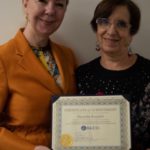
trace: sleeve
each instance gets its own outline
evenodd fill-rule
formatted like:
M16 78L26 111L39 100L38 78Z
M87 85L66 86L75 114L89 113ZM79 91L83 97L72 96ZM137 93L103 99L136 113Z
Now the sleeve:
M5 116L3 111L6 104L8 92L8 88L7 79L6 73L3 65L0 59L0 150L34 150L35 146L35 145L30 144L30 143L23 139L22 139L19 137L15 135L4 127L3 124L4 120L5 120L4 116Z
M141 141L146 148L150 148L150 141L149 143L150 139L150 83L149 81L146 87L145 86L145 91L144 96L140 103L139 107L140 111L139 121L141 126L140 128L141 134L141 139L142 139Z
M1 113L4 107L5 103L5 102L7 98L8 93L7 82L6 74L5 73L4 68L1 61L0 62L0 111Z

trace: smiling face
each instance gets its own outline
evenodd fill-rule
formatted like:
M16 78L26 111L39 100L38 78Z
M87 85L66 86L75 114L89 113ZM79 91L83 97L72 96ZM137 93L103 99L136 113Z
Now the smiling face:
M121 29L117 23L122 22L129 24L130 22L130 15L128 10L126 6L117 6L116 9L114 9L113 13L108 17L109 23L110 21L109 27L107 24L107 28L97 24L97 38L100 44L100 47L102 54L118 54L126 52L128 52L128 47L131 41L132 41L132 37L130 34L130 29L129 27L122 29Z
M51 35L52 33L56 31L62 22L66 9L66 0L23 0L23 4L25 9L25 11L27 18L27 24L25 28L26 28L28 32L33 33L38 35L47 36Z

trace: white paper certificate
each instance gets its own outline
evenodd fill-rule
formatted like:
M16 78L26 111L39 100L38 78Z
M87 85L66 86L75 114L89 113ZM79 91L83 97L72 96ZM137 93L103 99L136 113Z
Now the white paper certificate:
M122 96L69 96L64 97L59 97L53 104L53 114L52 137L52 148L55 150L86 150L84 149L91 150L129 150L131 146L130 137L130 115L129 102Z

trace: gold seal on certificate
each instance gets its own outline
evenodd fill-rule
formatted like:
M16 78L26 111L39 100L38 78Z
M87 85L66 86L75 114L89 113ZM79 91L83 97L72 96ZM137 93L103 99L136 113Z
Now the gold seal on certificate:
M73 142L73 139L71 135L67 134L62 134L61 137L61 142L60 143L62 146L68 148L66 147L71 147Z
M121 94L116 96L62 96L57 98L53 104L53 111L52 115L53 119L52 128L52 146L53 150L129 150L131 147L130 123L130 108L129 103Z

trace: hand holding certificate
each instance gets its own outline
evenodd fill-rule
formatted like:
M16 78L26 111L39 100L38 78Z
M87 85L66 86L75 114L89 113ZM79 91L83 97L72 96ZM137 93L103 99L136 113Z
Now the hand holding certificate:
M53 104L53 127L52 146L54 150L86 150L84 149L93 150L97 150L101 149L110 150L129 150L131 146L130 139L130 113L129 104L127 100L122 96L73 96L67 97L59 97Z

